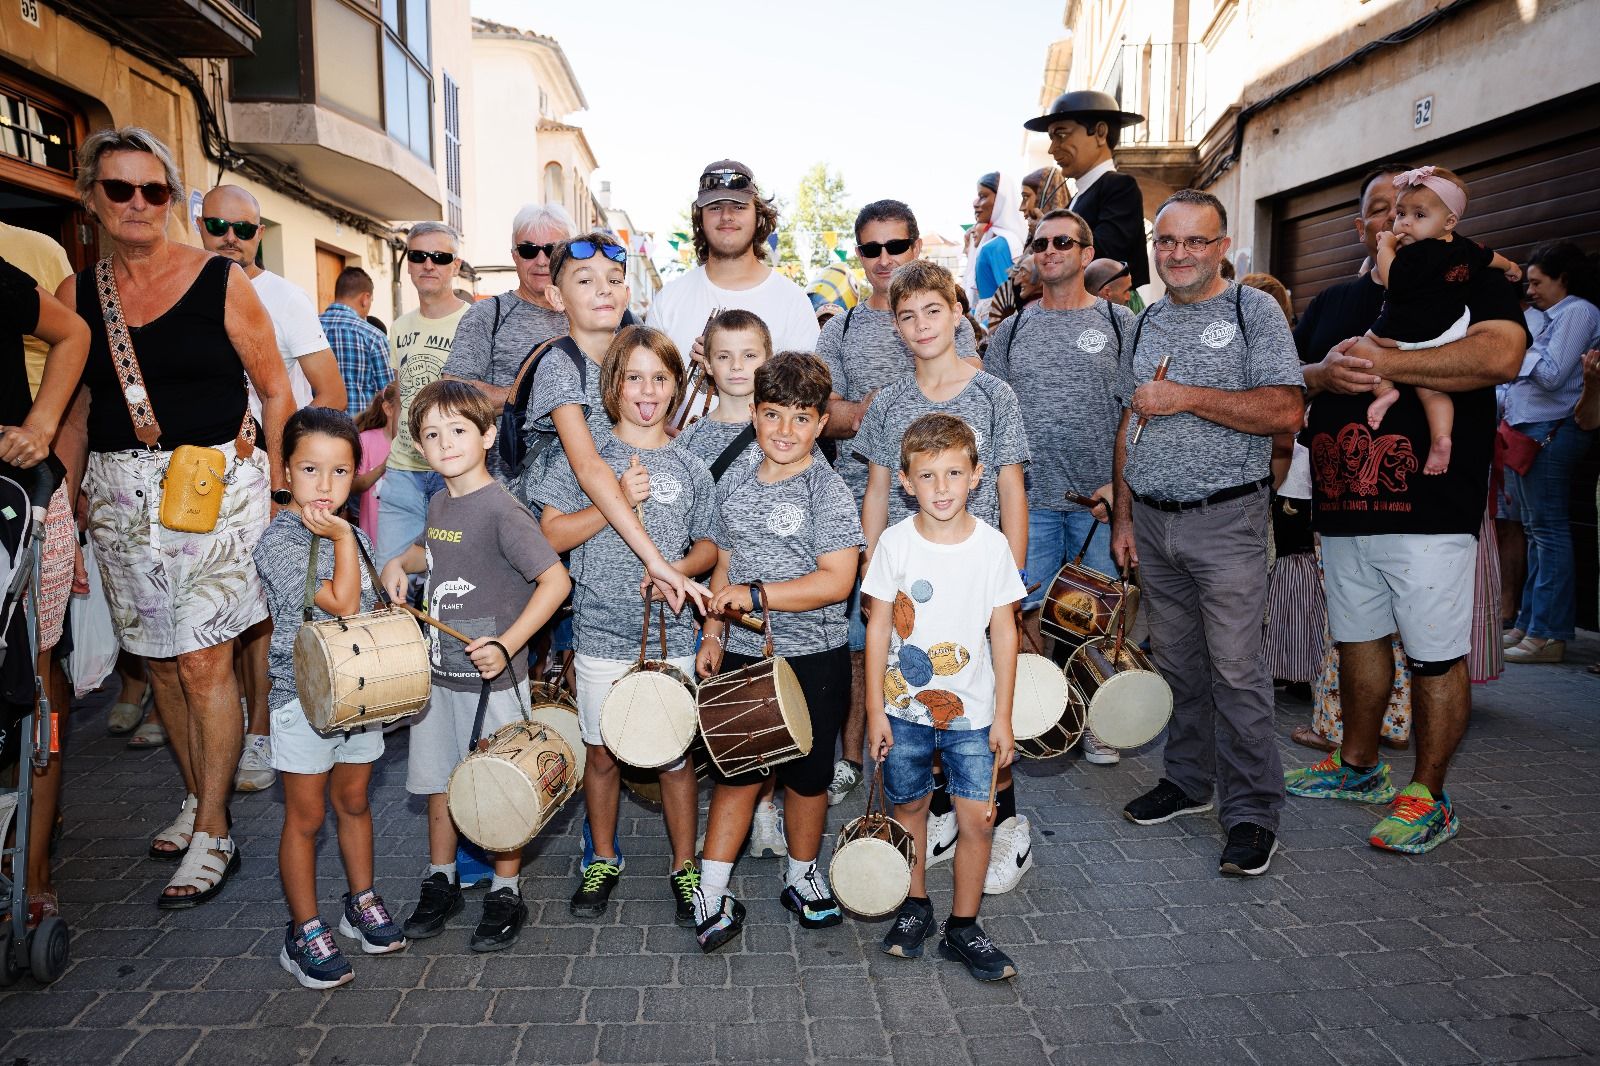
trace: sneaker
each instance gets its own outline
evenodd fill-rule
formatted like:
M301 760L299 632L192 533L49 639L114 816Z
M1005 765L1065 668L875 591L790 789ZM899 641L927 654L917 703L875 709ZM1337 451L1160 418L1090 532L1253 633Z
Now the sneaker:
M772 803L758 803L753 816L746 852L752 858L774 857L781 858L788 856L781 811Z
M1137 824L1144 825L1159 824L1180 816L1198 814L1212 810L1210 799L1197 801L1190 798L1176 785L1163 778L1154 788L1127 804L1123 810L1124 817Z
M253 792L269 789L275 781L275 773L271 761L271 746L270 735L246 735L235 778L235 790L241 792Z
M802 928L811 929L827 928L841 924L843 920L842 911L818 866L813 863L799 885L786 885L779 898L784 907L796 915Z
M1081 736L1080 746L1084 761L1094 765L1117 765L1120 761L1120 752L1116 749L1099 741L1092 731L1085 729Z
M403 932L406 938L416 940L431 938L442 932L448 919L461 911L464 906L464 898L458 883L453 882L445 873L436 872L423 880L418 904L403 924Z
M1377 848L1415 854L1424 853L1452 838L1459 830L1459 824L1447 795L1441 794L1436 800L1426 786L1413 782L1399 792L1388 816L1375 825L1369 836L1369 844Z
M382 899L371 889L353 898L349 892L343 895L343 912L339 931L346 937L358 939L365 954L380 955L399 951L407 948L407 942L401 930L393 921Z
M1011 891L1019 884L1022 877L1033 865L1030 825L1026 816L1017 815L1007 819L994 829L991 851L983 892L988 895L997 895Z
M847 760L842 759L835 762L832 780L827 790L829 806L837 805L862 782L862 770Z
M1232 876L1258 876L1266 871L1278 847L1278 842L1274 833L1262 826L1249 822L1242 822L1229 829L1227 843L1220 858L1220 874Z
M938 947L940 955L948 960L961 962L975 979L985 981L996 981L1015 977L1017 972L1014 962L994 945L977 924L954 929L946 927Z
M696 938L703 953L711 953L735 938L741 930L745 919L745 907L731 895L722 896L716 909L712 911L698 886L694 890L696 916L705 915L695 926Z
M593 839L592 831L586 818L582 827L583 848L582 858L580 864L580 872L586 871L597 859ZM613 851L616 858L606 860L616 866L619 871L625 868L625 860L620 844L620 835L614 831L613 842Z
M617 864L598 858L582 870L580 886L569 902L569 912L575 917L591 919L600 917L607 909L609 898L619 882L621 870Z
M330 931L319 916L307 922L297 930L292 920L287 924L285 941L280 953L280 963L303 987L320 990L328 989L351 982L354 977L352 968L341 952Z
M669 876L670 894L675 903L675 924L684 928L694 928L697 924L694 906L694 894L699 885L700 875L692 860L686 860L678 870Z
M469 841L463 839L458 844L456 859L458 880L463 891L491 884L495 871L484 850Z
M1285 775L1285 789L1289 794L1309 798L1341 799L1367 803L1389 803L1397 792L1390 781L1390 766L1382 761L1368 773L1359 774L1344 766L1340 749L1335 751L1315 766L1287 771Z
M930 905L909 900L902 903L881 943L881 950L885 953L899 958L916 959L922 955L924 941L934 933L935 927L933 912Z
M926 867L930 868L948 860L953 856L959 831L956 815L953 809L941 815L929 814L927 821L927 836L928 854L926 858Z
M470 939L469 946L472 951L481 953L501 950L514 944L528 915L528 908L517 890L509 887L488 892L485 897L482 916Z

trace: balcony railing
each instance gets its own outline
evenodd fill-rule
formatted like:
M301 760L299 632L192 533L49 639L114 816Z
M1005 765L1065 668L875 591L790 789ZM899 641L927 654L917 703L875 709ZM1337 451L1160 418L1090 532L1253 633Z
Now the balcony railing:
M1120 143L1128 146L1194 145L1206 130L1204 79L1205 51L1198 43L1122 44L1101 88L1115 96L1124 110L1144 115L1145 121L1123 130Z

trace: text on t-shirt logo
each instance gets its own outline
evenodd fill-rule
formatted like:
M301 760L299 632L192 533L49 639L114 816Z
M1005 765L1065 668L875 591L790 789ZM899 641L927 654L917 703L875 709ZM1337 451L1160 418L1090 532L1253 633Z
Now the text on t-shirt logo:
M428 527L427 532L427 539L454 543L461 543L462 537L462 530L446 530L433 527Z
M682 492L682 484L676 476L670 473L663 473L652 475L649 482L651 498L659 501L664 504L672 504L679 498Z
M1106 334L1097 329L1089 328L1080 334L1076 342L1078 348L1083 352L1092 354L1102 351L1106 346L1108 339Z
M1214 349L1220 349L1227 346L1236 334L1237 330L1234 324L1215 321L1208 325L1201 335L1202 342Z
M804 520L804 514L799 506L791 502L784 502L777 505L768 516L766 524L769 531L775 535L785 537L791 536L801 528Z

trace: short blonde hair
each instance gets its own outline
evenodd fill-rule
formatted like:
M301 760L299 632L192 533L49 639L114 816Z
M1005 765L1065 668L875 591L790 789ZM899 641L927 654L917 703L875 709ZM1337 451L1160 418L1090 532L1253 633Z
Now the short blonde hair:
M947 450L962 450L975 468L979 460L976 436L969 424L959 417L942 413L930 413L917 418L906 430L902 438L900 468L902 472L909 474L912 455L934 455Z
M892 276L890 286L890 297L891 311L896 312L903 301L920 292L932 292L938 294L954 309L961 309L961 289L948 269L929 260L919 259L907 263L896 270Z

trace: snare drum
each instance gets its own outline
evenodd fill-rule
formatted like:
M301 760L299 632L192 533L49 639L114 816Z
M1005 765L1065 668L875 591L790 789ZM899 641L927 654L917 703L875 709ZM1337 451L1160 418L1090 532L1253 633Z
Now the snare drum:
M739 669L702 680L698 693L698 718L707 752L719 773L728 778L756 770L766 772L774 766L809 755L813 741L811 722L805 696L794 671L782 657L768 657Z
M427 643L415 618L403 611L385 609L353 616L306 623L300 627L294 642L293 659L297 694L310 726L322 733L351 730L369 725L387 723L416 713L426 706L431 692L431 670Z
M828 876L835 899L852 912L866 918L876 918L891 914L904 902L909 892L912 871L916 861L915 843L909 831L900 823L886 814L872 812L852 820L841 830L829 867Z
M1120 641L1120 654L1112 661L1119 643L1115 637L1102 637L1087 642L1072 653L1066 668L1067 675L1082 692L1087 702L1086 723L1097 739L1115 748L1128 749L1140 747L1159 735L1170 719L1173 703L1171 689L1147 655L1131 641Z
M1114 632L1119 625L1131 624L1137 611L1138 593L1137 588L1074 561L1069 561L1056 573L1046 597L1040 619L1041 629L1044 634L1075 648L1087 640Z
M1085 722L1085 702L1081 692L1051 660L1039 654L1021 653L1018 657L1013 705L1012 724L1017 752L1026 757L1040 759L1056 757L1069 751L1081 737Z
M647 660L633 666L617 681L606 695L600 711L600 731L605 745L620 762L645 769L660 768L672 765L681 759L697 735L697 717L693 683L689 677L671 663L659 660Z
M471 841L490 852L516 852L536 836L578 787L579 777L572 748L557 732L537 722L513 722L498 730L462 761L451 775L447 788L449 811L458 829Z

